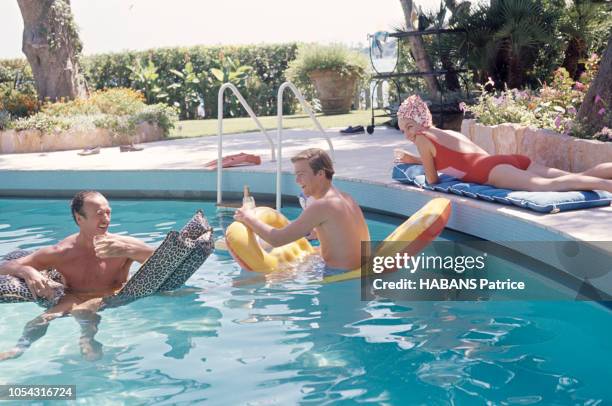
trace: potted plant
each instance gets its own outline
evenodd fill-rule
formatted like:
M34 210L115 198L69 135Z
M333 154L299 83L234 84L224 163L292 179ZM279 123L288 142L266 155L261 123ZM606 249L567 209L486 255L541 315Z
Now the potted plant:
M344 46L337 44L327 46L312 44L300 46L297 56L289 65L286 75L289 79L300 86L308 88L312 84L315 89L324 114L344 114L349 112L358 80L364 76L368 63L365 56Z

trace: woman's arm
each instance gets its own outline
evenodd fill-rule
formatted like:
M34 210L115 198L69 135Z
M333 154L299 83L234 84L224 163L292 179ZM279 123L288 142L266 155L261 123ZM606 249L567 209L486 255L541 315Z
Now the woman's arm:
M394 154L396 162L410 164L422 164L421 158L412 154L407 151L400 149L395 149Z
M421 135L415 138L415 145L417 146L421 159L424 168L425 174L426 179L429 184L433 184L438 183L438 177L437 170L435 166L433 152L434 154L434 148L430 141L426 137Z

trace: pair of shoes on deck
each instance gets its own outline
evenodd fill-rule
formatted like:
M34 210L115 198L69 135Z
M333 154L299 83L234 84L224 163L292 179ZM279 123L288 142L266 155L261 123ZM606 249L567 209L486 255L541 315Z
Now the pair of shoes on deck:
M355 134L364 133L364 127L360 125L354 127L352 126L350 126L345 129L341 130L340 131L341 134Z
M257 165L261 165L261 157L253 154L240 153L226 156L222 158L222 168L237 167L242 166ZM217 169L218 160L216 159L205 164L205 168L209 170Z

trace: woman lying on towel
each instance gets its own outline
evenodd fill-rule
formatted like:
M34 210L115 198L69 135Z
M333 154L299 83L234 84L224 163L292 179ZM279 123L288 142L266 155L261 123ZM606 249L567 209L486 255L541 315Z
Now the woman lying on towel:
M433 126L431 114L425 102L417 94L407 98L401 105L397 114L400 129L409 141L414 142L421 157L417 157L403 151L396 154L396 159L401 162L423 165L428 183L438 183L438 171L468 182L487 184L500 188L529 191L604 190L612 193L612 163L603 163L581 173L572 173L538 164L523 155L491 155L460 133L439 129Z

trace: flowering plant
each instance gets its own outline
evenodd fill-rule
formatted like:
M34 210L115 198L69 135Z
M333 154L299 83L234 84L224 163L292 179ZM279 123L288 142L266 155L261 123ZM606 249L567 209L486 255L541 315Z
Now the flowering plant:
M600 58L594 53L585 63L586 70L575 83L564 68L557 69L550 84L543 84L542 88L537 91L510 89L506 87L503 91L494 93L487 91L489 87L494 88L495 84L491 79L483 85L479 84L480 92L478 103L469 107L480 123L488 125L494 125L509 122L540 127L581 138L592 138L607 141L612 140L609 136L610 129L606 127L599 129L577 120L577 113L591 82L596 75ZM606 116L604 122L612 122L612 113L598 95L594 101L600 105L598 114Z

